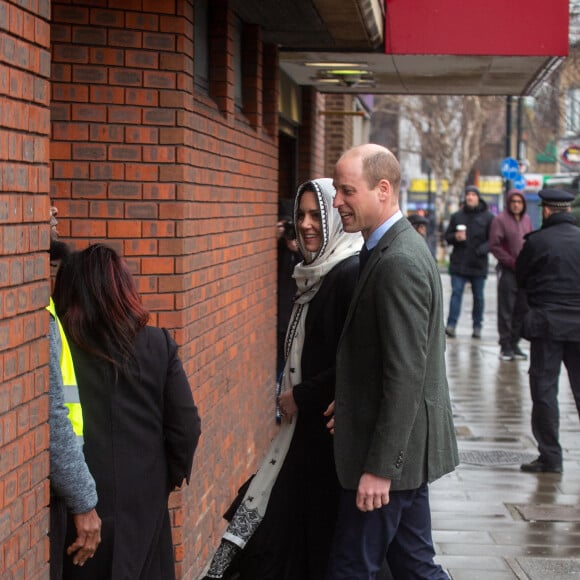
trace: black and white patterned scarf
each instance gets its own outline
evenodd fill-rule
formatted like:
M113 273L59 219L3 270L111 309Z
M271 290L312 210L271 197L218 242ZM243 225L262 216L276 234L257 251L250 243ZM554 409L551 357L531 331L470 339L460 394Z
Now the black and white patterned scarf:
M285 349L286 363L280 384L281 392L290 389L301 382L301 360L305 334L305 322L309 304L316 294L326 276L338 263L360 251L363 241L360 233L353 234L345 233L337 210L332 207L335 192L331 179L323 178L304 183L298 188L294 211L296 224L301 195L306 191L313 191L317 199L321 216L322 245L315 254L306 250L299 228L297 232L298 245L305 259L295 267L293 276L297 284L297 293L286 337ZM211 562L206 578L222 578L238 552L243 549L264 517L271 492L284 461L292 439L296 422L283 420L279 431L272 441L267 453L224 534L222 540Z

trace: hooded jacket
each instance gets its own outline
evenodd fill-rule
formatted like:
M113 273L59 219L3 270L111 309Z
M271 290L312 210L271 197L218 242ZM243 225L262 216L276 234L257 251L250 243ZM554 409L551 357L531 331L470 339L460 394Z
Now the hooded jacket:
M470 208L465 203L463 208L451 215L450 221L444 236L447 243L453 246L453 250L451 254L449 270L450 274L468 277L475 276L486 277L488 272L489 233L493 215L488 211L486 202L482 199L478 189L470 186L466 191L473 191L478 195L479 201L477 206ZM467 241L456 241L455 234L458 225L466 225Z
M510 191L507 198L506 207L501 214L494 218L491 224L489 239L489 245L491 253L496 257L501 267L514 271L516 259L522 248L524 243L524 236L533 230L533 227L529 216L526 212L526 205L525 196L520 191ZM515 196L520 197L523 201L523 211L518 222L511 210L510 201Z
M576 225L580 227L580 193L578 193L572 203L572 206L571 213L576 219Z

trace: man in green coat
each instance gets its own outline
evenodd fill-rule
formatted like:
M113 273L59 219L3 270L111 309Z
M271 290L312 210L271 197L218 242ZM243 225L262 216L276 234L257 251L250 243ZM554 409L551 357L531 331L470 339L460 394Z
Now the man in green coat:
M358 580L374 578L386 556L393 577L399 580L414 578L439 580L448 576L434 561L428 493L428 483L455 469L458 458L444 359L445 343L441 280L435 263L425 244L399 210L400 167L394 155L384 147L369 144L351 149L342 156L336 165L334 183L337 192L334 205L339 211L345 232L361 231L365 240L361 256L361 273L338 345L334 418L336 467L342 490L337 524L327 580Z

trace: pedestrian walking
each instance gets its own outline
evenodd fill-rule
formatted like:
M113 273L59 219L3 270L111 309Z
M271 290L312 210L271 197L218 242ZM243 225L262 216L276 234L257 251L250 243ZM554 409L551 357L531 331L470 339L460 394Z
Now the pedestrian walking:
M477 339L481 338L484 310L484 285L488 273L489 231L493 216L488 210L486 202L482 199L478 188L473 185L466 188L462 208L458 211L451 215L444 237L447 243L454 247L451 254L449 271L451 275L452 292L450 302L447 323L445 330L447 336L452 338L456 336L456 326L460 315L464 288L468 282L471 286L473 297L472 322L473 328L472 336Z

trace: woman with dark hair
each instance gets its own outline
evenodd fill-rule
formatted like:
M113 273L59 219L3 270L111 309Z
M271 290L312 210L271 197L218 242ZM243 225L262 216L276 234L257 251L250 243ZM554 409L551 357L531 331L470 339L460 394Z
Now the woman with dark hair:
M282 418L281 428L235 512L207 572L206 578L238 578L242 580L319 580L324 578L335 524L339 487L334 465L332 437L327 428L324 413L334 397L336 348L358 275L358 253L362 245L362 235L344 233L338 211L332 207L335 191L328 178L306 182L298 188L294 214L299 249L304 259L294 269L297 291L286 337L286 362L281 382L282 392L278 400Z
M115 251L101 244L96 244L83 251L74 253L62 264L57 274L53 296L58 313L68 338L74 363L83 415L84 455L97 487L98 499L97 510L102 520L102 542L94 557L79 568L65 558L64 579L104 579L169 580L175 578L171 529L167 504L169 493L185 480L189 483L193 458L200 434L200 421L188 381L177 353L177 345L166 330L146 325L149 315L144 308L128 267Z

